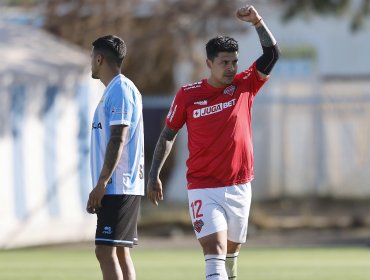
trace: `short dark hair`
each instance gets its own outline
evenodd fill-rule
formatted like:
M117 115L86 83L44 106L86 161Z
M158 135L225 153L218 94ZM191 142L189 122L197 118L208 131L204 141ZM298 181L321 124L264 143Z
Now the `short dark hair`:
M214 38L210 39L206 45L206 49L207 57L209 60L213 60L217 56L219 52L237 52L238 50L238 42L234 39L230 37L224 36L218 36Z
M123 61L126 54L127 48L125 43L122 39L117 36L112 35L108 35L99 38L95 40L92 44L93 48L94 46L94 51L95 51L103 55L109 64L112 65L116 66L121 67Z

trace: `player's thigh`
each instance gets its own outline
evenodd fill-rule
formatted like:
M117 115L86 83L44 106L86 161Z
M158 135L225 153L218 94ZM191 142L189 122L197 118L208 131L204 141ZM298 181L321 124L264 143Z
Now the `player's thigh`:
M121 246L117 246L116 249L116 253L118 258L120 262L126 262L126 261L131 259L130 248L130 247Z
M246 239L248 227L248 221L250 209L251 201L251 183L247 183L243 184L232 186L228 189L227 198L227 202L225 206L226 216L227 214L228 232L228 240L236 244L241 243L245 243Z
M193 226L197 239L199 239L217 232L226 231L227 229L227 224L226 215L222 206L211 196L215 196L215 192L218 190L202 189L188 190L188 195L189 211Z
M95 254L97 258L100 262L110 261L110 260L114 259L116 252L116 248L112 246L100 245L96 245L95 248Z

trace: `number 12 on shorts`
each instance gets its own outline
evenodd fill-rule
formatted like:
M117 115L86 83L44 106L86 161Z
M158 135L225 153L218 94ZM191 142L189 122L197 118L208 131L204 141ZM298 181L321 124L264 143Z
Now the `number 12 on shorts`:
M203 214L201 213L200 212L202 205L202 200L196 200L192 202L191 205L193 217L195 219L202 217L203 217Z

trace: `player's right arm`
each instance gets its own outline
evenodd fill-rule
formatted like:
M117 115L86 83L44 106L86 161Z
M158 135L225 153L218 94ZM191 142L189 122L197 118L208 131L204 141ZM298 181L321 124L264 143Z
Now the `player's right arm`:
M252 23L256 30L260 40L261 45L263 50L263 54L256 60L256 66L258 74L261 79L264 79L268 77L272 69L279 58L280 52L277 42L273 35L264 22L262 17L258 13L256 9L250 5L237 9L237 17L243 21Z
M158 201L163 199L162 183L159 177L161 169L171 150L176 137L178 131L165 126L161 133L157 143L155 149L150 170L149 172L147 188L148 192L148 198L153 204L158 205Z

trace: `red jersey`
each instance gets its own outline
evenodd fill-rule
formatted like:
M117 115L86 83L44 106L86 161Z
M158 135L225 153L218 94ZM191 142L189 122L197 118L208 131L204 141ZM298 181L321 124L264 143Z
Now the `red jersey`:
M167 117L166 124L170 129L179 130L186 123L188 134L188 141L189 157L187 161L187 173L188 189L221 187L249 182L253 179L253 153L251 119L251 108L256 94L267 79L262 80L258 75L255 63L249 69L236 75L232 84L224 88L215 88L208 84L206 79L196 83L184 86L177 93Z

